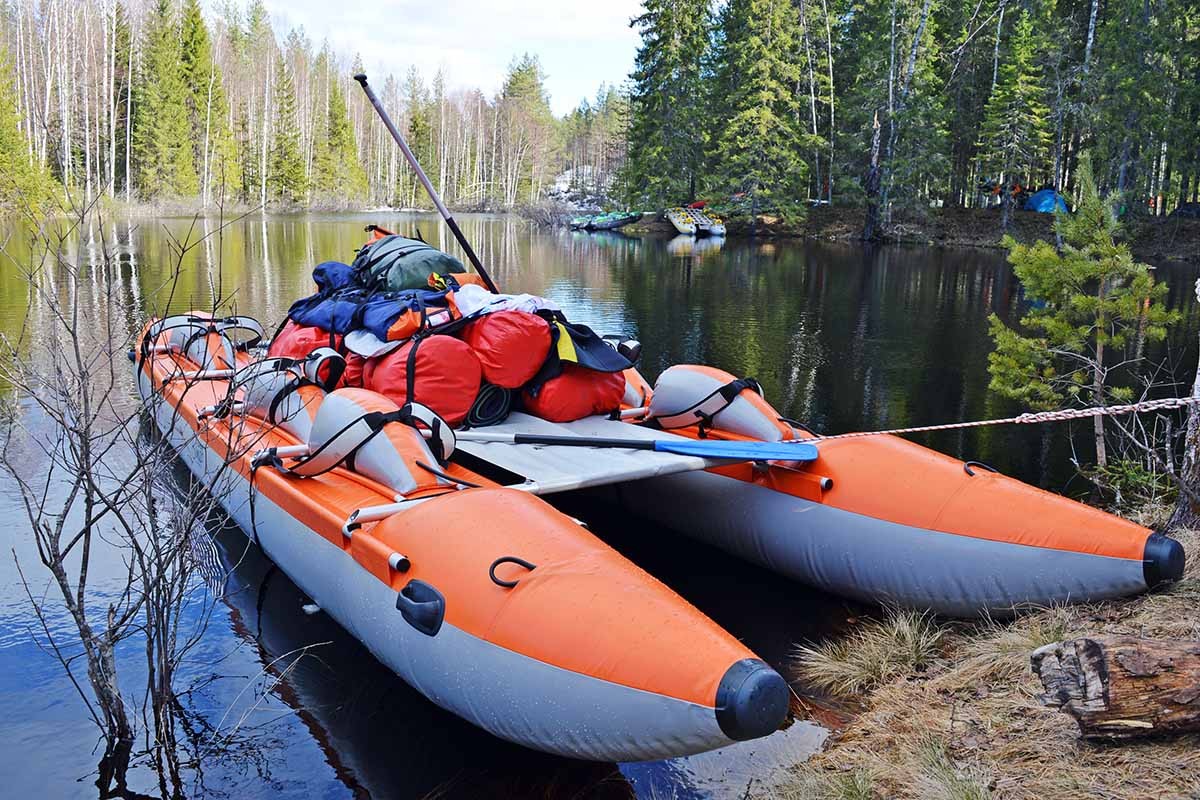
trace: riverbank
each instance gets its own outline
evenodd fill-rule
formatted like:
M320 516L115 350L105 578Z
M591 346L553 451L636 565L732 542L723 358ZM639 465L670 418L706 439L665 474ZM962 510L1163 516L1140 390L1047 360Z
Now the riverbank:
M1005 232L1001 230L999 209L942 208L897 215L887 232L886 242L895 243L999 249ZM790 223L769 215L760 215L753 226L748 218L729 218L726 222L729 237L800 238L828 241L857 241L861 235L865 212L861 207L839 206L810 208L803 220ZM1149 218L1130 226L1129 234L1134 256L1150 261L1168 260L1200 264L1200 220ZM1054 239L1053 215L1014 210L1006 233L1022 243ZM626 233L674 235L675 231L668 221L655 217L625 228Z
M1105 797L1196 797L1200 790L1200 734L1129 742L1115 746L1082 741L1072 717L1038 702L1043 686L1030 670L1029 655L1037 647L1061 640L1102 634L1171 639L1200 639L1200 532L1178 532L1190 562L1183 580L1167 590L1128 600L1036 611L1006 623L946 623L897 613L877 622L860 622L849 640L802 652L795 669L804 680L862 678L867 692L848 702L859 706L853 719L830 737L821 753L798 767L786 797L822 800L868 800L872 798L945 798L949 800L985 800L990 798Z

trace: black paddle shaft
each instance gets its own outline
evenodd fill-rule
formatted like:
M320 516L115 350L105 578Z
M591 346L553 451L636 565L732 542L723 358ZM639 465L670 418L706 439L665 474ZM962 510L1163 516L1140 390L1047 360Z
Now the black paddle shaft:
M400 148L406 160L414 171L436 207L477 272L492 293L499 293L497 288L455 220L432 185L404 138L382 106L379 100L368 83L367 77L363 72L354 76L385 125L389 132Z
M655 440L637 440L610 438L525 434L519 433L512 436L514 444L566 445L573 446L610 447L626 449L655 450Z

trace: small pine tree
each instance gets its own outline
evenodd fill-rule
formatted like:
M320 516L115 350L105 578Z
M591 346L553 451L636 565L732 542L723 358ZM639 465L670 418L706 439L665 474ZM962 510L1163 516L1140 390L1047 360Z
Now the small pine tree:
M50 199L53 189L53 181L45 169L32 158L28 142L20 127L16 95L11 77L14 73L5 50L0 46L0 212L15 208L36 211Z
M179 32L170 0L159 0L147 19L141 78L135 86L136 98L133 151L138 171L137 190L143 197L150 198L191 196L197 194L198 184L193 157L192 138L187 109L187 87L184 81Z
M273 125L273 140L268 159L267 182L269 197L276 202L295 203L303 201L307 188L305 165L300 153L300 132L297 119L295 90L291 73L281 54L277 59L275 75L275 113Z
M715 142L714 163L727 191L748 193L755 211L763 200L777 208L788 206L804 194L808 168L800 155L814 143L800 132L795 88L800 76L798 19L789 0L731 0L722 12L720 37L716 54L717 72L715 84L725 109Z
M993 176L1003 186L1014 181L1031 181L1043 172L1053 143L1049 125L1049 109L1046 103L1040 67L1035 60L1035 34L1032 16L1024 10L1014 29L1010 53L1001 63L995 85L985 107L978 145L981 174ZM1010 194L1003 190L1002 225L1007 226Z
M1161 340L1178 315L1162 305L1169 286L1154 281L1150 266L1135 261L1127 244L1117 241L1119 226L1110 203L1100 196L1086 160L1079 173L1081 201L1075 215L1059 214L1055 224L1064 244L1061 252L1044 240L1031 245L1017 244L1010 236L1005 239L1011 265L1034 306L1020 322L1027 335L1008 328L994 313L990 319L991 334L997 348L989 355L990 389L1037 410L1050 410L1070 404L1095 405L1131 401L1132 389L1115 383L1106 365L1126 359L1112 355L1140 342ZM1107 465L1103 418L1093 418L1097 463L1101 468Z

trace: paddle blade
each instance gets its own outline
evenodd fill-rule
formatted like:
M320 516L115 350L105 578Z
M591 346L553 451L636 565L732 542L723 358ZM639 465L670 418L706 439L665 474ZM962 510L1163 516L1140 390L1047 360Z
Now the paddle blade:
M660 439L654 441L656 451L706 458L734 459L752 461L781 460L803 462L815 461L818 456L818 449L814 444L800 442L790 443L782 443L743 441Z

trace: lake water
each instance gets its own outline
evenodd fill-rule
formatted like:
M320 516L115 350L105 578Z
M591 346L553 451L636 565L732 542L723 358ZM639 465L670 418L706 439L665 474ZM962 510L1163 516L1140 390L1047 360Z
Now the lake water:
M782 413L827 433L1006 416L1019 410L987 392L988 315L1013 321L1022 311L1020 288L999 252L792 242L726 242L541 231L514 217L467 216L460 221L498 283L507 291L539 293L561 304L571 319L643 342L642 372L650 379L673 363L705 363L760 380L767 397ZM214 530L218 555L234 572L183 678L196 687L189 701L215 724L251 732L244 751L213 757L191 781L195 795L314 797L735 797L764 795L824 741L825 729L806 721L768 738L691 758L645 764L590 764L541 755L502 742L431 705L377 662L324 615L306 616L300 592L232 530ZM310 268L323 259L351 260L368 221L453 249L441 223L427 215L250 217L221 228L216 220L122 221L84 232L83 241L105 241L121 255L112 272L130 335L148 314L210 307L213 294L232 295L237 311L258 317L270 329L281 321L291 300L311 291ZM594 531L693 602L787 675L792 645L825 637L860 610L652 526L631 524L599 506L576 500L567 510L588 520ZM7 553L0 561L0 764L6 796L93 797L96 736L80 700L42 643L13 563ZM1073 491L1069 429L1006 426L945 433L919 440L954 456L982 460L1025 480L1059 491ZM1172 286L1168 304L1185 312L1185 320L1147 354L1172 366L1177 380L1190 385L1200 315L1192 289L1197 269L1161 264L1157 276ZM18 268L6 259L0 266L0 334L17 337L30 300ZM37 593L48 588L23 524L5 524L0 543L17 554ZM159 291L171 275L174 243L208 235L183 258L183 280L169 304ZM109 554L98 554L96 576L99 591L116 585L122 566ZM23 521L14 488L0 483L0 520ZM20 231L0 231L7 253L26 264L29 254ZM135 685L140 655L129 651L121 664ZM35 430L44 423L25 407L24 422ZM61 614L50 618L52 630L68 624ZM132 381L122 388L134 403Z

